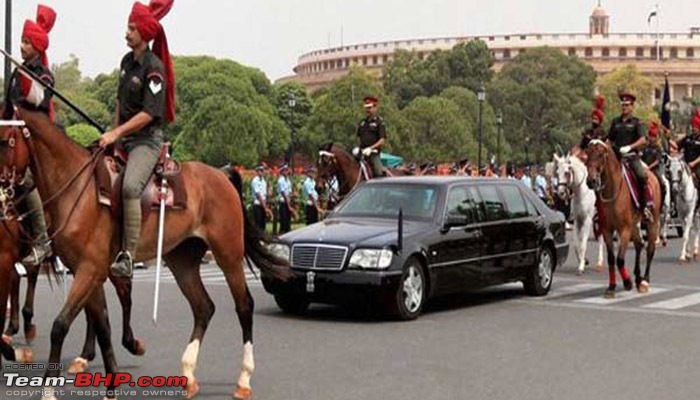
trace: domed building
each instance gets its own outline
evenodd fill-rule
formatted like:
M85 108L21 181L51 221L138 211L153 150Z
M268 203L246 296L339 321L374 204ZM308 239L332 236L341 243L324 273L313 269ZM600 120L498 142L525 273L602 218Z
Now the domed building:
M693 97L700 97L700 69L697 64L700 59L700 31L693 29L687 32L641 33L609 33L610 17L598 2L589 19L589 33L520 33L512 34L430 38L369 43L315 50L300 56L294 69L295 75L280 79L280 81L297 81L306 85L312 91L328 85L346 74L352 65L358 65L380 74L384 65L392 60L395 51L401 49L415 52L423 59L435 50L448 50L460 43L475 40L482 40L487 44L494 57L494 68L498 70L517 55L531 48L546 46L557 48L566 54L576 56L593 67L600 76L626 64L634 64L655 82L657 87L649 96L659 100L665 72L669 74L670 91L673 100L679 101Z

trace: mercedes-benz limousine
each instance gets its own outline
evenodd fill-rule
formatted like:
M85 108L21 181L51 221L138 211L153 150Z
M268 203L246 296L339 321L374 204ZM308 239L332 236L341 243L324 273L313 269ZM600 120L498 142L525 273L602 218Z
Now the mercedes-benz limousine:
M262 277L264 288L273 295L279 307L285 312L302 313L312 302L346 305L367 301L384 308L400 319L414 319L419 315L426 301L431 297L521 280L527 295L544 296L550 289L555 269L564 262L568 254L564 215L550 209L529 190L515 180L457 177L399 177L373 180L360 186L323 221L281 236L269 247L276 255L289 260L293 278L283 283Z

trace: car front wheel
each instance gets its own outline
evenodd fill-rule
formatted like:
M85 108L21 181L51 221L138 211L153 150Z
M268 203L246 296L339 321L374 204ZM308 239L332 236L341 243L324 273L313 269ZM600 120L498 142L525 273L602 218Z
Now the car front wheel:
M422 266L418 260L412 258L407 261L397 289L391 304L391 308L395 316L401 320L412 320L418 317L426 300L426 281Z
M533 296L543 296L548 293L552 285L554 269L554 258L552 250L549 247L545 246L539 250L536 264L532 267L523 283L526 294Z

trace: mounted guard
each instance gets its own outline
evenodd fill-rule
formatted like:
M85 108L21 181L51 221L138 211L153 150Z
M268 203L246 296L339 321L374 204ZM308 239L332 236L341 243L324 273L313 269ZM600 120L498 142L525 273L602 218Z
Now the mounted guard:
M118 276L132 276L133 262L141 230L141 196L159 159L163 142L163 126L175 120L174 86L175 82L173 63L169 51L165 32L159 21L170 11L174 0L152 0L149 6L136 2L133 6L129 19L126 35L127 45L133 50L124 56L121 62L116 115L117 126L102 135L98 145L105 148L115 143L128 154L122 189L123 207L123 216L122 249L118 254L112 266L112 272ZM148 45L153 40L153 51Z
M637 190L632 190L633 201L643 213L645 219L650 221L653 217L651 209L654 201L648 188L646 169L640 158L640 151L647 145L647 134L645 126L638 118L633 115L636 98L633 94L624 91L619 97L622 109L621 115L613 119L608 136L607 141L613 148L618 159L622 159L632 171ZM636 203L634 200L636 194ZM628 182L633 186L632 182Z
M56 13L52 8L38 4L36 21L26 20L23 29L21 44L21 54L24 66L47 85L53 87L54 83L54 78L51 72L46 51L49 46L49 33L53 27L56 19ZM17 179L22 182L21 187L28 192L26 199L31 236L34 241L32 252L21 261L28 266L36 266L42 263L46 257L51 256L51 247L47 232L47 227L42 204L42 200L35 185L32 173L28 171L23 177L11 173L11 176L2 176L3 181L12 180L13 185ZM24 108L45 113L52 121L54 116L52 92L34 83L27 77L15 69L10 78L10 83L5 99L5 107L3 111L3 120L17 119L16 107L20 106Z
M364 97L364 106L367 116L360 123L357 130L357 135L360 142L360 147L353 148L353 155L359 159L364 159L368 161L370 171L372 176L367 176L367 179L385 176L380 156L381 151L386 142L386 128L383 119L377 115L379 100L371 96Z

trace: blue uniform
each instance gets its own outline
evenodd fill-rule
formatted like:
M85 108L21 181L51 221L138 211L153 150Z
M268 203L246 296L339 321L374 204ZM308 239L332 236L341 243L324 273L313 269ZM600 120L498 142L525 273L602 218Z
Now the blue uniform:
M291 199L292 186L291 182L289 178L284 176L280 176L277 182L277 190L278 200L281 204L285 202L285 194L287 199Z
M318 201L318 194L315 187L315 182L312 178L308 177L303 181L303 194L307 205L315 205L316 201ZM310 195L313 201L308 199Z
M265 201L267 201L267 183L263 178L256 176L252 181L251 185L251 189L253 200L253 205L262 205L258 199L258 195Z

